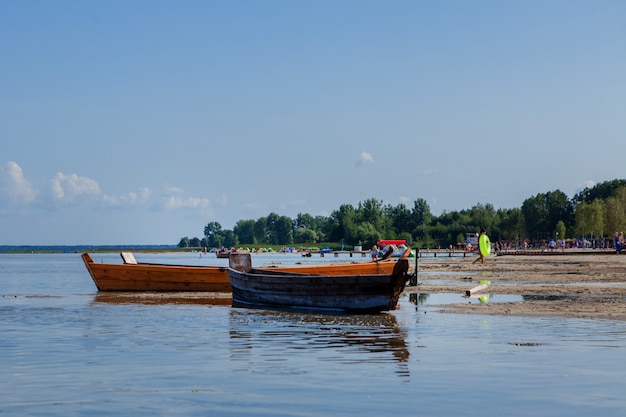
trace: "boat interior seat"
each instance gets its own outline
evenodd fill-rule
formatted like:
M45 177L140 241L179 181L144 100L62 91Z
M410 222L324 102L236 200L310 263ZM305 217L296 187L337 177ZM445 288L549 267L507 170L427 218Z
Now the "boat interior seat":
M124 262L124 264L137 264L137 262L132 252L121 252L120 254Z

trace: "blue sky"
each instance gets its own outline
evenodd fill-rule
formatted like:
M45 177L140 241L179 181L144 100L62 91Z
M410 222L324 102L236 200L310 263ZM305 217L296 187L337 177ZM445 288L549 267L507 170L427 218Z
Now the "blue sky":
M626 1L615 1L300 1L101 1L0 1L0 244L177 244L181 237L202 237L204 226L213 220L230 230L239 219L257 219L270 213L295 217L299 212L326 216L343 204L354 204L373 197L393 206L425 198L435 215L491 202L496 208L520 207L527 197L559 189L571 197L586 186L626 176Z

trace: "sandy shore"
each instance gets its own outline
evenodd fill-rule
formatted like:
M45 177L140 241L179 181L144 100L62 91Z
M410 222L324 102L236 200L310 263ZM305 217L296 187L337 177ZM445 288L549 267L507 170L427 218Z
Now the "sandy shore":
M475 303L460 297L459 303L441 305L441 312L542 316L561 316L626 320L626 256L612 253L569 253L546 255L509 255L488 257L484 265L471 263L476 257L458 258L439 257L435 258L419 258L418 263L418 286L407 287L406 291L412 293L458 293L462 296L469 290L478 286L481 280L488 280L491 284L479 294L515 294L524 296L524 302L497 302Z

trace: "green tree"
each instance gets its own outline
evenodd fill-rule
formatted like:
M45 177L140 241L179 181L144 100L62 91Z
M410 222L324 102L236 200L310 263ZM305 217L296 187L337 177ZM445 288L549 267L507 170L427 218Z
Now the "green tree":
M566 235L566 228L565 223L561 220L560 219L557 223L555 230L555 234L558 239L565 239Z
M266 217L267 231L267 236L268 238L267 243L274 245L280 244L276 231L276 225L280 216L277 214L272 212Z
M285 245L289 245L293 244L293 223L292 219L286 216L280 216L274 223L274 235L276 240L276 244Z
M232 230L222 230L219 235L219 239L222 243L219 247L223 246L228 247L234 247L238 246L239 243L235 234Z
M608 181L594 185L593 187L587 187L574 196L573 200L578 203L582 202L591 203L597 199L604 200L614 195L617 189L626 186L626 179L616 179L614 180Z
M389 218L392 231L394 235L398 235L402 233L407 233L410 237L410 233L414 228L414 223L411 212L406 206L407 205L401 203L397 206L393 207L390 205L384 208L385 216ZM412 235L408 241L412 240Z
M565 194L558 190L551 192L538 194L534 197L529 198L524 201L522 205L522 210L526 232L531 239L540 239L549 238L554 230L558 221L563 220L567 228L574 223L573 206Z
M414 201L414 205L411 212L412 218L412 226L410 230L414 240L419 242L424 240L428 236L430 240L429 232L429 226L434 219L429 206L425 199L419 198Z
M602 200L597 199L590 203L583 202L578 204L575 211L576 225L576 230L579 235L586 237L596 238L602 236L604 227L604 209Z
M208 240L210 247L222 247L222 239L219 238L222 228L221 224L217 222L209 222L204 229L204 235Z
M264 216L255 221L254 228L254 235L258 243L266 243L264 244L270 243L270 238L267 225L267 220Z
M414 201L414 206L412 210L412 214L414 218L415 226L419 226L425 224L430 224L432 220L433 216L429 206L425 199L419 198Z
M294 243L314 243L322 241L325 236L324 230L327 228L328 221L326 217L320 216L314 217L308 214L299 213L294 221Z
M187 237L182 237L178 244L179 249L180 248L185 248L190 247L190 239Z
M307 214L299 213L296 217L294 226L296 229L302 227L307 228L305 229L316 230L317 228L317 223L315 218L309 214Z
M379 232L383 231L387 229L387 225L385 213L383 209L383 202L373 198L371 198L359 203L357 210L358 219L359 223L369 223L373 228L375 230Z
M318 242L318 237L316 231L309 229L305 227L299 227L294 233L294 243L314 243Z
M524 223L521 208L515 208L513 209L498 209L496 212L496 218L493 230L490 232L492 240L496 241L499 240L518 240L522 238Z
M317 237L317 242L322 242L326 241L327 233L331 229L330 224L330 219L327 217L317 215L319 216L315 216L314 221L315 225L314 229L316 233Z
M622 186L615 191L613 196L610 197L605 200L605 221L606 231L609 233L622 232L626 231L626 186Z
M554 228L559 220L563 221L566 227L571 227L574 225L573 204L561 190L557 190L555 191L546 193L546 203L548 215L548 226Z
M380 232L378 231L374 225L368 222L361 222L357 227L355 232L354 241L361 244L365 248L370 248L380 240L381 238Z
M331 229L328 237L334 242L344 241L349 244L357 242L353 239L356 235L356 224L357 222L355 209L352 205L344 204L339 207L339 209L332 212L330 218L330 225Z
M467 210L462 211L444 212L439 217L434 219L429 233L425 233L421 241L429 241L429 247L440 246L446 247L450 244L457 244L456 238L460 234L464 235L468 232L479 232L479 225L475 223L472 219L471 213Z
M591 229L593 237L599 238L604 236L604 201L599 199L595 199L591 205L591 219L592 225Z
M485 204L485 205L478 203L469 210L467 214L468 214L471 220L471 224L478 230L484 228L487 230L491 230L495 222L496 217L496 213L494 207L490 204Z
M258 241L255 236L255 220L239 220L235 225L233 229L234 234L236 235L239 242L255 245L259 242Z

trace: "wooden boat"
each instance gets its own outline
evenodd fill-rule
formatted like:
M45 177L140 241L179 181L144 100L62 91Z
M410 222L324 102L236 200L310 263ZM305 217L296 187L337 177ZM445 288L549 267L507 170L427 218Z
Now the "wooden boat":
M125 264L112 264L94 263L89 253L82 253L82 258L95 284L99 291L191 291L214 292L230 292L231 289L226 267L214 266L194 266L139 263L135 261L133 254L124 252L122 256Z
M363 313L394 310L409 278L409 259L402 258L395 262L392 271L386 273L370 274L353 273L348 275L335 275L323 274L322 269L318 268L317 273L298 273L290 271L253 268L250 254L230 254L228 273L232 289L233 303L237 305L256 305L283 308L297 308L330 310Z
M99 291L172 291L227 292L231 291L227 267L217 266L197 266L143 263L137 262L133 254L129 252L120 252L124 264L109 264L95 263L87 252L82 254L82 258L93 281ZM388 258L376 262L332 263L282 266L268 266L260 269L278 270L303 274L307 273L331 275L378 274L392 273L396 260Z
M217 258L229 258L230 254L230 251L228 250L223 250L221 249L215 252Z

